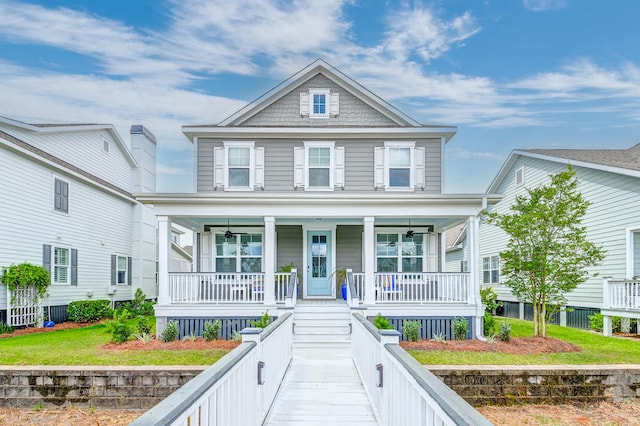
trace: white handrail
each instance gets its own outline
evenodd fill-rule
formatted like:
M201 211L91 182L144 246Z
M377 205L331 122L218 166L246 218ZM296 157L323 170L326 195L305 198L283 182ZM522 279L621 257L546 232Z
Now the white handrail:
M614 309L627 310L640 309L640 280L623 280L605 279L603 289L604 294L603 303L605 309Z
M399 333L394 330L386 330L382 333L360 314L352 314L352 352L354 361L374 409L381 424L388 425L426 425L477 426L492 424L458 395L409 355L398 345Z
M421 303L473 303L470 277L469 273L430 273L408 272L396 272L382 273L375 273L375 297L376 303L396 303L400 302Z
M292 356L292 332L293 316L288 312L264 329L243 329L243 343L133 422L133 426L160 425L246 425L250 426L262 424L273 401Z

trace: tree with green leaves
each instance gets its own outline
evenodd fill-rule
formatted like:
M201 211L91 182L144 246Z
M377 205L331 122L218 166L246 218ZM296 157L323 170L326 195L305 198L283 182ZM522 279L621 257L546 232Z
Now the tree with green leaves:
M589 273L586 268L595 265L604 259L606 251L586 239L586 228L582 224L582 220L590 204L577 189L579 183L571 166L566 170L551 176L551 183L532 189L528 189L526 194L517 196L510 212L501 214L496 212L486 213L487 221L505 231L509 238L506 250L500 253L502 267L501 272L505 279L504 283L521 302L531 303L533 307L534 336L546 337L546 322L559 307L566 304L566 294L572 291L581 283L594 274Z

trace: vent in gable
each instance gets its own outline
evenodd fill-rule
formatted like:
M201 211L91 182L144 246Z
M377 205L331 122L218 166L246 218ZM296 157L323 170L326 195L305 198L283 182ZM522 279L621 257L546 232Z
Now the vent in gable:
M109 140L108 142L106 139L102 139L103 151L107 153L109 152L110 148Z
M523 185L524 183L524 167L521 167L515 171L515 186L518 187Z

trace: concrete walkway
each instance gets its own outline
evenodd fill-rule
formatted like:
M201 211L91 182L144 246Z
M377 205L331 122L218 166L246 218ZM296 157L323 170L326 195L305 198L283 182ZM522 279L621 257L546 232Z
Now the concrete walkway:
M350 342L341 345L319 344L314 347L294 347L292 360L281 385L278 393L264 424L269 426L276 425L378 425L367 396L351 356Z

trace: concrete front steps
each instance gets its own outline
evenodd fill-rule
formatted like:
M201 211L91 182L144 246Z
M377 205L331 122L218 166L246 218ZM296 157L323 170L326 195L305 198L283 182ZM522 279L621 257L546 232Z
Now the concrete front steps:
M294 332L293 339L294 347L314 347L321 346L326 347L327 345L336 346L349 346L351 339L350 331L351 315L349 307L342 301L332 301L313 301L298 303L295 307L293 315L294 327Z

